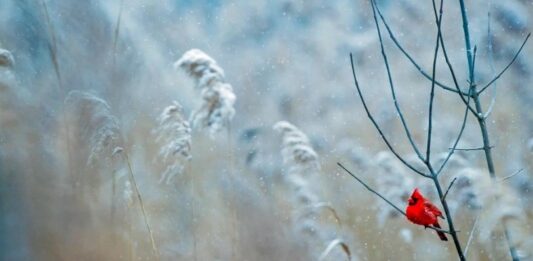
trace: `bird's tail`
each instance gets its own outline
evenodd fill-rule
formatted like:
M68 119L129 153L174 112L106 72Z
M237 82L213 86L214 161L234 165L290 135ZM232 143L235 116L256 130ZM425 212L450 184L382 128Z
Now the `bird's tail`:
M448 240L444 232L438 231L436 231L439 237L442 241L448 241ZM439 224L438 223L437 221L434 225L433 223L433 226L440 229L441 228Z

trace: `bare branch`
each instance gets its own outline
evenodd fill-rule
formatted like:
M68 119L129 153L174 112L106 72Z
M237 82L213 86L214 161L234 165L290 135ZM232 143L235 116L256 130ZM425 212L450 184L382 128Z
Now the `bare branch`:
M445 200L447 195L457 179L457 177L455 177L449 185L443 196L441 200L443 201Z
M440 45L439 39L441 38L441 31L442 7L442 0L441 1L441 7L440 11L439 16L436 20L437 26L437 35L434 53L432 69L432 79L430 96L428 118L427 144L426 151L425 163L430 165L431 145L432 131L433 109L435 90L435 82L437 63L437 58ZM433 4L435 3L433 0Z
M460 98L464 102L466 107L464 115L462 124L458 135L451 150L442 164L436 172L436 177L440 174L446 165L449 160L455 152L455 148L456 148L461 138L463 133L466 126L468 115L468 110L472 111L477 117L477 113L470 105L470 99L472 95L473 85L471 83L467 96L466 101L464 97L460 92L459 94ZM456 88L459 92L460 90L459 85L452 65L447 54L447 53L443 37L441 32L440 37L440 42L445 60L447 64ZM437 16L436 8L433 2L434 10L434 15L436 20L440 22L439 18Z
M485 119L483 115L479 94L484 90L502 74L508 67L479 92L471 93L476 107L476 111L478 112L477 117L481 132L485 149L485 156L490 177L494 180L496 178L494 165L490 147L490 139L489 137ZM475 91L474 78L474 69L472 61L470 46L470 38L468 22L464 0L459 0L463 25L464 38L469 68L469 79L471 86ZM512 244L511 236L505 223L503 223L503 226L506 238L509 244L509 251L513 260L521 260L516 249ZM514 61L522 49L530 35L529 33L517 54L508 66Z
M501 182L509 179L523 172L524 169L521 169L517 171L512 174L507 176L500 179L499 182Z
M480 94L484 91L492 84L500 78L510 67L515 61L516 60L523 49L523 48L527 42L531 34L532 33L528 33L528 34L523 42L521 46L512 59L504 69L488 83L482 88L478 91L478 94Z
M380 19L384 25L389 35L389 37L393 42L396 46L413 65L424 77L430 81L431 81L435 80L435 84L437 85L445 90L458 93L459 91L451 87L445 85L437 81L422 69L420 65L416 62L408 52L404 49L395 36L392 31L381 12L381 11L377 5L376 4L376 9L380 18ZM463 93L463 95L467 95L467 93Z
M406 216L406 213L389 200L382 195L378 192L373 189L363 181L350 171L341 164L341 163L337 162L337 165L341 167L348 174L358 181L360 183L368 190L376 195L382 199L400 213L404 216ZM438 231L449 234L452 234L452 232L431 226L429 226L425 228L427 228L434 229L432 230ZM454 232L458 232L460 231L456 231Z
M455 72L448 56L446 46L444 40L444 38L441 31L441 33L440 42L442 50L442 52L451 75L456 89L459 96L463 102L473 114L477 117L478 117L477 111L473 108L471 107L467 101L464 96L472 96L472 85L470 85L470 87L467 93L464 92L460 90L460 88ZM434 14L436 19L437 17L437 13L435 12Z
M424 161L424 159L413 139L410 131L408 127L397 99L394 85L391 72L390 67L383 43L380 27L377 18L375 8L376 5L374 0L371 0L371 5L372 7L375 24L379 39L382 57L386 68L389 84L396 111L398 114L405 132L408 139L413 149L419 158L420 160Z
M467 103L464 114L463 119L459 133L456 139L452 148L450 148L450 151L442 164L439 168L436 173L437 176L441 173L444 168L449 160L455 152L457 150L457 146L459 142L466 127L467 120L470 100L471 96L468 96Z
M419 174L425 177L429 177L430 176L418 170L401 157L392 146L375 120L369 110L366 103L361 91L360 88L355 71L355 68L352 54L350 54L350 58L352 71L356 88L357 91L368 117L376 128L382 139L385 143L391 152L406 166L410 169Z
M444 229L431 226L428 226L424 228L429 228L434 230L437 231L442 232L448 234L450 234L451 236L452 232L448 230L444 230ZM455 230L455 232L460 232L459 230Z
M449 148L449 150L462 151L479 151L477 150L481 151L485 150L485 147L478 147L476 148ZM493 146L489 146L491 149L495 147Z
M404 216L406 216L406 213L378 192L373 189L363 181L350 171L346 168L340 163L338 161L337 165L339 166L346 171L346 172L360 183L368 190L376 195L382 199L386 202L396 210Z

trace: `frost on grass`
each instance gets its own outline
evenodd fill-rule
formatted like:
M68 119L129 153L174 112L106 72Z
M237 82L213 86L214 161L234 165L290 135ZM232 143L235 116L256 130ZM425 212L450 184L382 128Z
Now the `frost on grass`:
M200 89L201 95L203 100L199 108L194 111L191 116L191 121L194 128L203 129L207 129L212 137L224 128L227 128L235 114L234 105L236 98L231 85L225 82L224 71L218 65L216 61L200 50L193 49L186 52L174 65L176 69L180 68L195 80L196 88Z
M158 118L158 125L153 131L153 133L156 137L156 141L160 146L158 157L167 166L161 176L160 182L163 182L169 184L174 177L183 173L185 168L185 164L192 158L191 153L191 129L188 121L184 118L181 105L175 101L172 105L166 107Z
M11 52L8 51L0 48L0 67L13 67L14 65L14 59L11 53Z
M120 129L117 119L111 113L110 107L107 102L89 93L78 91L71 91L67 96L65 103L76 124L69 127L76 127L77 131L72 138L81 139L89 148L89 152L87 160L87 165L93 165L99 159L105 159L110 157L117 153L117 150L121 150L120 143Z

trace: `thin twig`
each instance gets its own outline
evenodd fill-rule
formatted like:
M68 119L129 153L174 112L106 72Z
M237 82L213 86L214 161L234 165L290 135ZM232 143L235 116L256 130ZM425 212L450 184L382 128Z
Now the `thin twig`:
M428 157L426 164L433 177L432 178L433 181L443 207L449 228L458 256L461 261L465 261L466 260L454 225L453 218L451 214L446 200L442 192L442 189L438 177L438 173L435 172ZM443 9L443 4L444 0L440 1L439 13L437 15L437 10L435 0L432 0L432 5L436 23L438 32L437 37L437 45L436 50L438 47L438 43L440 42L443 49L443 53L445 53L444 41L442 36L441 29ZM466 101L465 117L464 121L466 121L467 113L468 115L469 102L471 95L471 89L469 89L468 96L468 101ZM464 122L456 142L457 144L460 139L465 126ZM459 92L458 94L464 99L463 95L456 83L456 87ZM453 71L450 65L449 66L450 71L453 72ZM444 161L443 166L447 163ZM448 160L449 158L445 159Z
M523 49L528 40L531 35L531 33L528 33L528 34L523 42L521 46L514 56L513 58L503 70L497 75L488 83L482 88L478 91L478 94L480 94L484 91L492 84L500 78L510 67L515 61L516 60Z
M472 90L471 85L469 88L467 93L465 95L463 91L461 91L461 90L454 70L448 55L442 32L441 33L440 42L442 50L443 55L445 59L447 65L456 89L458 92L459 96L463 102L472 113L477 117L478 115L474 108L472 108L467 100L464 96L471 97L472 95Z
M406 166L410 169L419 174L425 177L429 177L428 175L418 170L401 157L392 146L386 137L376 121L373 117L368 108L364 98L360 89L360 88L355 71L355 68L353 58L353 56L350 52L350 57L352 72L356 88L357 91L368 117L376 128L382 139L391 152Z
M465 112L462 123L460 131L455 141L451 151L448 154L443 163L439 168L436 173L437 177L441 173L444 168L451 157L452 157L465 129L467 121L468 115L468 109L477 117L477 113L470 105L470 98L472 97L473 87L471 83L467 96L466 100L463 95L459 92L459 96L466 106ZM447 65L451 75L456 89L460 92L460 89L456 75L452 65L449 59L446 48L443 35L441 34L440 41L442 49L443 54ZM437 16L436 8L434 6L434 13L435 19L439 19Z
M441 28L442 8L442 4L443 0L441 0L441 7L439 17L436 22L437 22L437 35L434 53L432 68L432 77L430 96L428 114L428 121L427 142L425 162L426 164L430 163L431 148L432 128L433 112L433 108L435 92L435 83L437 64L437 58L440 45L439 40L441 36Z
M400 213L404 216L406 216L406 213L378 192L373 189L363 181L350 171L346 168L340 163L338 161L337 165L339 166L346 171L346 172L360 183L368 190L376 195L382 199Z
M422 155L414 141L411 135L411 133L408 127L397 99L394 85L390 68L384 46L380 28L377 18L375 7L375 1L371 0L372 4L373 15L378 36L380 44L381 52L387 73L389 85L395 108L401 121L404 130L411 146L419 158L419 159L424 160Z
M389 34L389 38L393 41L396 46L413 65L424 77L430 81L434 80L429 74L424 71L421 67L412 57L402 46L394 35L387 22L386 21L379 8L380 7L376 5L376 9L380 18ZM458 93L459 91L451 87L445 85L435 80L435 84L444 89L445 90ZM462 94L467 95L467 92Z
M379 197L404 216L406 216L406 213L389 200L382 195L378 192L376 191L368 185L353 173L346 168L341 163L337 162L337 165L341 167L345 172L355 179L361 184L368 190L373 193ZM425 228L427 228L434 229L432 230L438 231L449 234L452 234L452 232L431 226L429 226Z
M457 179L457 177L455 177L449 185L443 196L441 200L445 200L447 195Z
M501 182L509 179L523 172L524 169L521 169L517 171L512 174L507 176L500 179L499 182Z
M473 56L473 62L472 62L475 69L476 56L477 54L477 45L474 45ZM475 83L470 83L473 84Z
M449 148L449 150L462 151L476 151L481 150L481 151L485 150L485 147L469 148L455 148L451 147L453 148ZM495 147L493 146L489 146L491 149Z
M468 106L470 102L470 96L468 96L467 101L467 106L464 113L463 119L459 133L455 141L453 146L442 164L436 173L437 176L441 173L444 168L449 160L455 152L457 150L456 148L459 142L466 127L467 120L468 116Z

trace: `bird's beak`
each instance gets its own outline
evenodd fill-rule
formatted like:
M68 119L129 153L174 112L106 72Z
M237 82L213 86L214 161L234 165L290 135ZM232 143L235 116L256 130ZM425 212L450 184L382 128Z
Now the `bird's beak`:
M411 198L409 198L408 201L409 204L413 204L414 202L415 201Z

